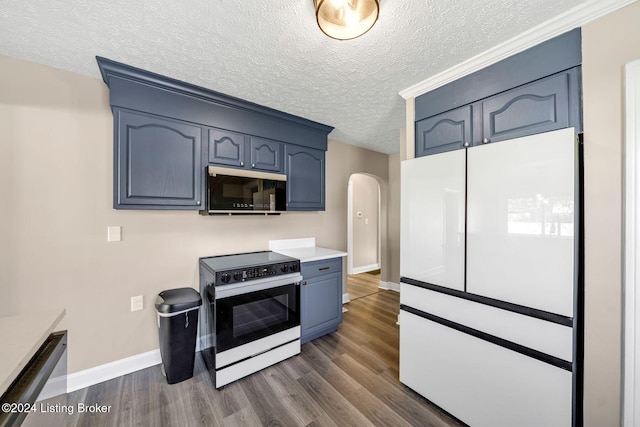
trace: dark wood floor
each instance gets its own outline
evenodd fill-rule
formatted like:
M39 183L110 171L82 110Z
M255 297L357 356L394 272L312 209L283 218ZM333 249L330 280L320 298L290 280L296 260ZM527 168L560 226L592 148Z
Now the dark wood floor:
M347 292L351 301L376 293L380 290L380 270L364 273L347 276Z
M458 426L456 422L398 381L398 328L396 324L400 295L392 291L381 291L351 302L338 331L303 345L301 354L233 383L218 391L214 389L198 354L194 378L178 384L167 385L158 365L68 394L68 405L86 404L112 405L108 413L76 413L62 417L64 425L79 426L353 426Z

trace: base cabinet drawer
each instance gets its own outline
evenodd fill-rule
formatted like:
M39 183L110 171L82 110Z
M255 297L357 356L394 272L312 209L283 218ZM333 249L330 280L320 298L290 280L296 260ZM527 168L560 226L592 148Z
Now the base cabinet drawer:
M572 426L572 373L568 371L500 346L406 311L400 310L400 381L468 425L477 427Z

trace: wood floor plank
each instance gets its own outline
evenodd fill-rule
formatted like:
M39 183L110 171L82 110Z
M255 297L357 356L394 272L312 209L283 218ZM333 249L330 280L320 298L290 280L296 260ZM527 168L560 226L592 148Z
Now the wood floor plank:
M346 399L366 417L371 422L376 426L385 427L389 426L400 427L411 427L409 423L366 389L362 387L358 387L346 396Z
M142 383L148 376L146 372L145 372L138 376L123 376L118 398L120 402L118 410L116 414L116 423L119 425L136 425L136 412L145 413L149 411L149 402L146 393L140 393L136 388L136 384ZM133 398L138 395L142 396L139 400Z
M315 346L310 346L302 356L313 366L315 372L321 375L323 379L341 394L346 395L350 393L355 389L359 387L359 384L338 367L322 352Z
M351 301L373 294L379 291L380 279L380 274L379 271L376 273L363 273L347 276L347 292L349 295Z
M275 365L263 373L266 379L272 387L278 397L282 400L283 404L297 421L299 425L307 425L312 423L322 415L323 411L315 401L310 398L298 381L288 375L286 371L279 365Z
M303 358L299 357L292 357L284 363L279 364L284 371L292 378L296 380L313 370L309 365ZM304 352L306 344L302 346L301 351Z
M331 418L327 413L323 412L322 414L311 422L305 427L339 427Z
M261 427L262 425L258 417L252 407L246 407L231 415L223 420L223 425L226 427Z
M266 426L294 426L298 425L292 415L277 397L273 389L266 380L264 371L260 371L243 379L241 385L250 402L252 407L261 423Z
M298 380L309 394L323 409L332 420L339 426L372 426L373 424L344 398L341 394L325 381L323 377L316 371L312 371Z

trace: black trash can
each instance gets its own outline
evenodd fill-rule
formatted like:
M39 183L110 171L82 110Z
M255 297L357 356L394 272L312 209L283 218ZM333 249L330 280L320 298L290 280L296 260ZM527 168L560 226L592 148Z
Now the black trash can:
M202 301L199 293L192 288L180 288L162 291L156 299L155 305L158 313L159 339L163 373L170 385L193 377L198 316L198 312Z

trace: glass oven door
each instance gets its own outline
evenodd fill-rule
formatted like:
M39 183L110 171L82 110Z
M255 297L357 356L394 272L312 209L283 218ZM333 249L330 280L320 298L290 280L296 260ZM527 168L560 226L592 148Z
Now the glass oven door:
M252 291L222 298L216 299L216 352L218 353L285 330L300 325L300 304L299 283L296 281L289 284Z
M286 211L286 181L255 177L246 177L218 174L208 177L208 202L210 211L260 211L264 212L281 211ZM258 174L268 176L272 174Z

